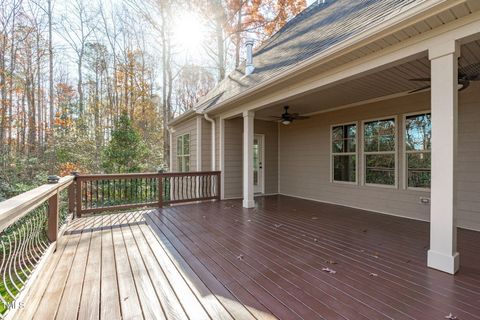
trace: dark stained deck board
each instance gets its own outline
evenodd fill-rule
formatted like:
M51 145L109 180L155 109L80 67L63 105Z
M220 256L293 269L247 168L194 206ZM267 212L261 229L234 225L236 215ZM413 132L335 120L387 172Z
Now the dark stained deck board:
M460 319L480 319L480 232L459 230L458 240L461 257L461 271L454 276L426 268L429 227L427 223L338 206L280 196L257 198L257 209L243 209L240 201L236 200L176 206L162 209L87 216L72 222L47 265L47 271L41 275L29 302L17 315L17 319L151 319L389 319L444 319L450 312ZM321 270L326 266L338 272L332 275ZM329 265L328 260L337 262Z
M235 242L235 239L231 239L225 238L223 242L224 243L230 243ZM422 316L422 307L425 307L423 306L417 308L418 316ZM412 306L417 302L414 300L409 302L411 303L409 304L407 303L408 306ZM215 234L214 238L219 241L221 241L221 237ZM261 253L260 258L262 257L262 253L265 256L269 254L269 251L263 251L265 252ZM288 256L286 257L282 257L282 261L288 261ZM367 279L367 281L372 281L369 278L368 274L363 277ZM200 233L198 231L196 232L192 230L190 230L190 234ZM294 277L293 273L286 277L292 279ZM357 279L353 278L348 281L355 283L356 280ZM387 294L388 296L389 291L384 290L382 294ZM304 253L306 254L302 254L302 257L307 257L309 253ZM302 284L302 288L306 289L309 286L303 285ZM299 272L301 273L305 271L303 270L297 270L297 274ZM408 301L406 296L405 296L401 298ZM216 226L220 223L218 222L214 224ZM345 311L345 308L342 308L342 311ZM271 250L275 250L275 248L271 248ZM256 233L257 237L260 234ZM257 239L261 241L263 240L261 239ZM239 243L239 246L241 246L241 243ZM255 246L256 249L259 246ZM274 257L272 260L276 259ZM174 216L178 216L177 214ZM188 222L191 223L191 221ZM437 315L440 316L440 314Z

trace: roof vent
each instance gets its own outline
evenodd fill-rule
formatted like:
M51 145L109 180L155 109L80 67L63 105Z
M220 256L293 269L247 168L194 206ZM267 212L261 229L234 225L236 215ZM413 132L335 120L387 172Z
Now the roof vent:
M247 39L245 44L246 50L246 60L245 71L245 75L248 75L252 74L255 68L253 64L253 48L254 40L252 39Z

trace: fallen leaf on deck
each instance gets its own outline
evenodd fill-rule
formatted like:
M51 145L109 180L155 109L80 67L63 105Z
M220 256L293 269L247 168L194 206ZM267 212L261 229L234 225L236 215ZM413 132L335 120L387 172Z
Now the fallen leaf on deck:
M377 259L380 257L379 253L375 252L376 253L371 256L375 258Z
M365 229L361 231L363 232L364 233L365 233L369 230Z
M361 249L360 252L365 252L365 250L363 249Z
M318 239L316 238L313 239L314 242L318 242Z
M370 273L369 276L376 277L379 275L375 273Z
M321 269L323 270L321 271L329 272L327 273L333 274L337 274L335 273L337 272L332 269L325 267Z
M125 301L130 297L125 297L124 300Z
M284 225L280 224L274 224L275 228L278 228Z
M249 220L248 218L247 222L251 222L250 218Z
M329 264L330 264L334 265L338 263L332 260L326 260L325 262Z
M315 220L319 219L317 218L319 217L313 217L310 219Z
M456 316L452 315L452 313L449 313L449 315L445 316L445 319L455 320L458 319Z
M243 255L240 255L238 256L237 257L238 260L243 260Z
M411 261L412 260L407 260L406 263L410 263Z

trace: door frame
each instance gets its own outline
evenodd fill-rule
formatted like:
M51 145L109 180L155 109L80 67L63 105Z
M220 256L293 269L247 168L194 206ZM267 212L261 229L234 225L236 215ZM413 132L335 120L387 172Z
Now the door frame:
M257 192L255 192L255 185L254 188L254 194L265 194L265 134L259 134L255 133L254 136L254 140L255 138L260 140L261 148L261 155L260 153L262 166L261 173L262 171L259 181L261 184L260 190Z

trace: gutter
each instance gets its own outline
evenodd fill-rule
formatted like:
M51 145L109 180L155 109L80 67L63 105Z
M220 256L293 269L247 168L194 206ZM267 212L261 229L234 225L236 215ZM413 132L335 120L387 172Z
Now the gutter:
M287 71L279 73L268 80L250 88L236 95L231 97L217 105L214 105L208 112L217 111L241 99L246 99L260 91L281 83L288 79L300 74L325 63L339 56L353 51L363 46L376 40L380 34L388 32L390 34L405 28L419 20L423 20L465 2L467 0L427 0L421 4L416 5L407 10L402 14L391 19L387 19L383 22L375 26L368 31L355 37L346 40L312 58L301 62ZM206 113L205 109L198 108L198 113Z

